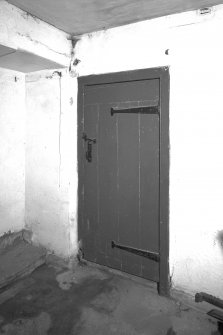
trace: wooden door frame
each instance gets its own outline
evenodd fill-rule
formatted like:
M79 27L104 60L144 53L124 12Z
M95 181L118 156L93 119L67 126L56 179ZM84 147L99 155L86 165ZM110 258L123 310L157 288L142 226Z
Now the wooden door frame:
M169 67L159 67L157 68L143 69L124 72L102 74L86 76L78 78L78 236L81 236L82 215L83 199L82 201L83 169L83 151L82 128L83 119L84 97L84 91L86 86L123 82L152 79L159 79L160 87L160 120L159 124L160 130L160 139L159 144L160 148L159 175L159 246L160 254L158 291L162 295L169 295L169 290L170 286L169 279L169 80Z

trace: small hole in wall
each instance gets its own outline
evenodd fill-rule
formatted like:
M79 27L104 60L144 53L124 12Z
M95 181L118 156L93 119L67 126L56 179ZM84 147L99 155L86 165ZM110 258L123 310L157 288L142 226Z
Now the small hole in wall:
M206 7L199 9L198 12L199 15L207 15L212 13L212 8L210 7Z
M75 59L73 62L73 65L76 66L80 63L80 60L76 58Z

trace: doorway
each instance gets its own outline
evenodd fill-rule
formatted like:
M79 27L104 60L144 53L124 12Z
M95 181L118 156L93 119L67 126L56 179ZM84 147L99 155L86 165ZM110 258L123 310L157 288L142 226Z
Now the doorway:
M78 81L78 169L79 176L78 195L78 229L79 239L82 243L82 250L84 259L157 282L160 294L168 295L169 287L169 266L168 262L169 246L169 79L169 72L168 67L109 74L80 77Z

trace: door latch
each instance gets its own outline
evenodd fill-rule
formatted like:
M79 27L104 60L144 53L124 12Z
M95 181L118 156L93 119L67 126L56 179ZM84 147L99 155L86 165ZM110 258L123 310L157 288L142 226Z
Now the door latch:
M87 137L86 132L85 134L84 132L82 137L85 141L86 142L87 142L86 160L89 162L93 161L92 160L92 144L95 144L96 143L96 139L92 139Z

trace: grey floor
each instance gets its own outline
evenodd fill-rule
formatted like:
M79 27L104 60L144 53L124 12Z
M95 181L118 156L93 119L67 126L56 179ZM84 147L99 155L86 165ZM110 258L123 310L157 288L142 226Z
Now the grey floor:
M15 284L0 294L0 335L43 335L47 334L58 335L159 335L210 335L218 334L216 322L204 313L193 310L177 301L159 296L153 286L145 281L135 280L104 269L85 265L76 267L72 271L57 263L41 266L30 275Z

